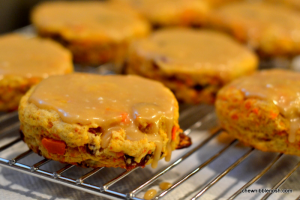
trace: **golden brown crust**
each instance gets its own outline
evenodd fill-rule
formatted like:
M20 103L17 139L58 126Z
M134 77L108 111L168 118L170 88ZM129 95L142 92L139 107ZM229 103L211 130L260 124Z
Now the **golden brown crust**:
M223 128L231 135L243 142L260 150L265 151L278 152L295 155L300 155L300 147L299 143L300 139L300 131L298 130L296 134L296 141L292 143L288 141L290 125L289 120L280 114L279 108L270 101L252 97L245 97L244 93L232 86L228 86L222 89L221 89L217 96L216 105L216 112Z

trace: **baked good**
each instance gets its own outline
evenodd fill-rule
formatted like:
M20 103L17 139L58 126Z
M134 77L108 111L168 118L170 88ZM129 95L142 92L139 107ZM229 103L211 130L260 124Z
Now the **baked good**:
M59 42L69 49L73 53L74 61L81 64L90 65L98 65L107 62L114 62L117 64L121 64L126 53L128 42L134 38L147 35L150 30L148 22L141 18L138 14L128 7L123 7L117 4L112 3L91 1L87 2L80 2L48 2L40 4L33 10L31 19L33 24L36 28L39 35L45 37L51 38Z
M208 13L210 10L210 5L206 1L192 0L147 0L111 0L114 2L129 6L136 10L148 20L151 22L154 27L171 26L199 26L203 25L206 21Z
M298 0L266 0L273 3L277 3L283 5L288 6L292 8L297 9L299 10L300 8L300 1Z
M245 1L243 0L201 0L207 2L213 9L217 7L223 6L227 4L229 4L234 2Z
M72 58L70 52L58 44L48 40L36 38L27 38L23 36L15 34L9 34L0 37L0 111L10 111L17 110L20 99L29 89L33 85L37 83L41 80L51 75L63 74L72 72L73 70Z
M241 0L177 0L117 0L109 0L112 2L116 2L124 6L128 6L133 8L148 20L154 27L158 28L166 26L184 26L201 27L207 23L207 18L212 9L228 3Z
M300 30L300 13L292 9L275 4L259 2L254 3L248 2L241 2L237 3L234 3L222 6L211 13L209 23L211 26L229 33L230 34L240 41L247 44L257 51L262 57L283 56L293 56L300 53L300 36L298 33Z
M240 76L253 72L257 67L258 60L254 54L244 47L224 34L207 30L197 30L182 28L170 28L154 32L150 37L133 42L130 49L128 61L126 69L129 74L137 74L142 76L160 81L172 90L177 98L181 101L188 103L214 103L215 97L217 92L223 85Z
M169 161L172 151L178 146L180 129L178 123L178 103L171 91L160 83L135 76L129 76L115 75L107 76L79 73L49 77L33 88L22 98L19 110L19 116L21 124L21 130L24 135L24 140L31 149L47 158L86 167L120 167L129 170L136 166L142 166L152 163L152 167L156 167L158 160L164 157Z
M291 71L277 70L269 70L258 72L250 76L239 78L221 89L217 96L216 105L216 109L217 115L222 126L228 133L241 141L258 149L264 151L280 152L287 154L300 155L300 104L300 73Z

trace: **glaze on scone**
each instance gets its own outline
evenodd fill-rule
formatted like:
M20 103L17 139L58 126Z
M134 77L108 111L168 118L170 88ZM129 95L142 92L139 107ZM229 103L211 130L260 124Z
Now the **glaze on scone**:
M20 99L29 89L33 85L37 83L41 80L49 76L54 75L69 73L73 71L72 58L70 52L59 45L49 40L34 38L27 38L23 36L15 34L0 36L0 111L9 111L17 109Z
M253 72L257 67L258 60L253 53L224 34L207 30L195 30L180 28L170 28L155 32L148 38L136 41L132 44L129 53L127 68L127 73L137 74L142 76L160 81L172 90L177 98L182 101L189 103L213 103L218 90L225 84L240 76Z
M250 145L260 150L267 151L281 152L287 154L300 155L300 105L300 74L296 72L280 70L259 71L251 76L243 77L233 82L221 89L217 96L216 105L216 111L222 125L229 134Z
M164 157L169 161L171 157L171 152L178 146L180 129L178 123L178 104L172 92L160 83L135 76L123 76L119 75L109 76L76 73L68 75L51 77L43 81L22 98L19 113L24 140L33 151L41 154L47 158L73 164L89 167L119 167L130 169L138 165L142 166L152 163L152 167L156 167L158 160ZM56 145L60 146L60 151L52 149Z
M300 53L300 13L292 9L282 6L269 3L253 3L242 2L238 3L232 3L219 8L210 14L210 25L229 33L242 42L246 43L254 49L262 56L293 56Z
M47 2L39 5L32 11L32 21L38 32L42 36L51 38L61 43L70 50L73 54L75 62L91 65L97 65L106 62L115 62L118 64L122 62L126 53L128 42L134 38L147 35L150 29L149 23L144 20L134 11L128 7L123 7L113 3L92 1L94 2Z

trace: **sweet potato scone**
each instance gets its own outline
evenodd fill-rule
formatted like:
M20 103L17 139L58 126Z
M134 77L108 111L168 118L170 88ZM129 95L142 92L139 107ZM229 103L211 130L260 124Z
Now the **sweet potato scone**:
M217 97L216 104L216 111L222 126L230 134L243 142L263 151L281 152L287 154L300 155L300 73L290 71L278 70L270 70L256 73L251 76L243 77L234 81L220 90Z
M148 20L156 27L177 25L178 26L198 26L203 25L206 21L208 13L210 10L210 6L206 1L192 0L131 0L110 0L127 6L130 6L136 10Z
M247 49L229 37L221 33L207 30L196 30L180 28L171 28L154 32L150 37L136 41L132 44L129 53L128 63L126 69L128 73L137 74L142 76L160 81L172 90L177 98L182 101L189 103L214 103L215 97L218 90L225 84L240 76L253 72L257 67L258 61L255 55Z
M219 8L212 12L210 16L209 24L214 27L229 33L242 42L246 43L259 52L261 56L293 56L300 53L300 36L298 33L300 30L300 13L292 9L282 6L269 3L257 3L242 2L238 3L232 3Z
M116 62L117 64L121 63L124 58L127 48L128 42L133 38L147 35L150 30L150 25L135 12L128 7L123 7L113 3L92 1L86 2L75 2L49 2L40 4L33 10L31 19L40 36L49 37L61 43L70 50L73 54L75 62L83 64L96 65L106 62Z
M88 74L75 73L67 75L49 77L33 88L22 98L19 110L19 116L21 124L21 130L24 136L24 140L33 151L42 155L47 158L86 167L121 167L129 170L136 166L143 166L152 163L152 167L156 167L158 160L164 157L170 161L171 153L178 145L181 131L178 124L178 103L171 91L160 83L135 76L123 76L119 75L109 76L104 76Z
M36 84L41 80L51 75L63 74L73 72L73 67L71 53L58 44L49 40L34 38L30 39L20 35L14 34L0 36L0 111L8 111L17 110L19 102L21 98L29 89L32 85Z
M279 3L277 4L288 6L292 8L297 9L299 10L300 8L300 1L298 0L266 0L273 3Z

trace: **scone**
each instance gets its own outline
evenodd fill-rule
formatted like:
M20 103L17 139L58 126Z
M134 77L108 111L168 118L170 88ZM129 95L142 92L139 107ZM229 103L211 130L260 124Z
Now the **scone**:
M90 65L98 65L107 62L114 62L117 64L121 64L124 59L129 41L134 38L147 35L150 30L150 25L135 12L128 7L123 7L114 3L90 1L88 2L80 2L48 2L40 4L33 10L31 19L33 24L37 30L39 35L51 38L59 42L69 49L73 52L74 61L81 64Z
M207 30L197 30L181 28L171 28L154 32L150 37L136 41L131 46L128 61L126 69L127 73L140 75L149 78L157 80L163 83L172 90L177 98L181 101L188 103L214 103L217 91L224 85L238 77L253 72L257 67L258 61L255 55L250 51L229 37L221 33Z
M300 8L300 1L298 0L266 0L273 3L277 3L283 5L288 6L292 8L297 9L299 10Z
M211 13L209 23L211 26L229 33L230 34L240 41L247 44L257 51L262 57L283 56L293 56L300 53L300 13L290 8L268 3L257 3L242 2L238 3L234 3L226 5L217 9Z
M222 126L228 133L241 141L258 149L264 151L279 152L287 154L300 155L300 73L291 71L277 70L270 70L258 72L250 76L244 77L234 81L220 90L217 97L216 104L216 111Z
M71 53L60 45L48 40L36 38L27 38L23 36L15 34L9 34L0 37L0 111L8 111L17 110L19 102L22 96L29 90L32 85L36 84L43 79L51 75L55 75L69 73L73 71L73 67Z
M131 0L111 0L111 1L130 6L135 9L148 20L151 22L154 27L171 26L201 26L206 22L208 13L210 10L210 5L206 1L192 0Z
M171 91L160 83L135 76L129 76L115 75L107 76L79 73L49 77L33 88L22 98L19 110L19 116L21 124L21 130L24 135L24 140L33 151L42 155L46 158L86 167L120 167L129 170L137 166L143 166L152 163L152 167L156 168L158 160L164 157L169 161L172 152L177 146L180 140L179 136L180 130L178 122L178 103Z

